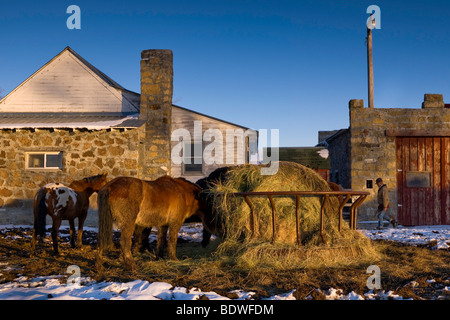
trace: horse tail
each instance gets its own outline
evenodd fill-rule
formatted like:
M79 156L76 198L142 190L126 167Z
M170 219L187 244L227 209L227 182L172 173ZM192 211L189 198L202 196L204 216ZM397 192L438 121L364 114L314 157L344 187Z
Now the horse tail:
M34 227L36 234L40 236L40 237L44 237L45 235L45 230L47 210L47 207L45 202L46 198L46 194L45 189L40 189L36 195L33 208L34 210Z
M113 222L111 210L109 202L109 196L110 192L109 188L104 188L99 191L97 200L98 202L99 225L98 240L98 246L100 251L107 249L112 245L112 228Z

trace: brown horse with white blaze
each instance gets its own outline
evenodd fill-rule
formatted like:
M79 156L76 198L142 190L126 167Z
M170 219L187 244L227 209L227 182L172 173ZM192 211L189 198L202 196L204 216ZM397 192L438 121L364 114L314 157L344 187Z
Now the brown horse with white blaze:
M71 248L75 247L75 231L74 219L78 217L78 223L77 246L82 246L82 235L84 223L89 209L89 198L93 193L98 191L106 182L106 174L103 174L74 181L67 187L59 183L51 183L44 186L39 189L34 198L34 223L31 249L31 253L34 254L35 250L37 235L42 239L45 235L46 216L49 215L52 219L52 227L51 232L53 244L53 250L55 254L59 254L58 245L58 233L62 220L69 220L70 230L70 238Z
M195 214L203 220L208 219L209 211L199 197L201 190L198 186L182 178L175 178L164 176L152 181L147 181L130 177L119 177L106 184L99 192L98 198L99 220L99 233L98 238L99 252L98 256L101 262L102 251L112 246L112 226L114 221L121 231L120 242L121 254L125 267L133 269L135 265L131 250L133 234L140 236L143 230L153 227L158 227L157 251L157 257L162 257L168 230L168 258L176 261L176 248L178 233L185 219Z

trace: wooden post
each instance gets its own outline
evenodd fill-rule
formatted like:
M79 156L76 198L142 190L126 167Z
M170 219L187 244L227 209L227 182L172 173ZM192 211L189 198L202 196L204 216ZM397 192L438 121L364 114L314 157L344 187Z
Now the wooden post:
M297 245L300 246L301 246L301 238L300 221L299 209L300 201L300 195L296 195L296 227Z
M372 30L369 28L367 28L367 56L368 78L368 107L370 108L374 108L373 87L373 68L372 47Z
M329 197L328 193L323 196L323 201L321 205L320 225L320 233L323 243L326 244L326 241L324 235L324 216L325 206Z
M256 223L254 206L248 196L244 196L244 198L246 202L250 209L250 221L251 235L251 239L254 239L256 236Z
M349 193L345 198L340 204L338 211L339 211L339 232L341 232L341 228L343 216L343 209L346 203L347 203L351 196Z
M268 195L269 200L271 205L272 211L272 221L273 233L272 244L274 244L277 238L277 226L276 211L275 204L272 195Z

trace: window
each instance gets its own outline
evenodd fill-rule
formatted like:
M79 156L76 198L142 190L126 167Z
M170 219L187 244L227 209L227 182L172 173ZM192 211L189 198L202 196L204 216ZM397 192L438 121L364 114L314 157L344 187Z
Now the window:
M409 188L427 188L431 187L431 172L424 172L408 171L410 172L406 172L406 186Z
M184 156L184 174L193 174L191 175L198 174L202 174L203 165L202 162L202 144L200 143L195 143L191 144L185 144L185 146L184 150L187 151L183 156Z
M26 169L57 169L62 170L62 152L27 152L26 155Z

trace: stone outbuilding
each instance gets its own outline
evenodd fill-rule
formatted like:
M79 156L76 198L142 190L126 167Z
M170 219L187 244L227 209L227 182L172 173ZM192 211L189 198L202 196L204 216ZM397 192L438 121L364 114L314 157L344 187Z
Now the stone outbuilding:
M360 220L374 220L377 207L376 196L378 188L374 181L380 176L390 189L390 210L396 212L400 225L435 225L450 224L450 107L444 103L443 96L439 94L425 94L422 108L365 108L362 100L350 100L349 105L350 125L348 129L337 130L328 134L319 145L328 147L330 156L330 180L341 184L344 188L363 191L369 191L370 195L358 210Z
M59 182L67 185L74 180L107 172L109 179L119 176L130 176L150 180L166 174L186 178L194 182L208 174L218 167L249 162L256 150L257 131L172 104L173 84L173 55L171 50L146 50L141 52L141 93L135 93L124 88L88 62L68 46L0 101L0 224L11 223L32 223L32 200L39 187L52 182ZM214 162L203 156L205 151L213 149ZM223 147L217 143L223 137Z

